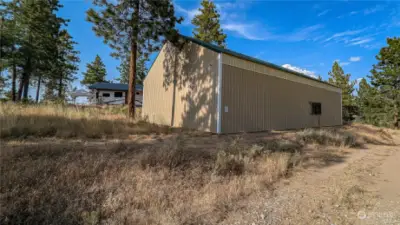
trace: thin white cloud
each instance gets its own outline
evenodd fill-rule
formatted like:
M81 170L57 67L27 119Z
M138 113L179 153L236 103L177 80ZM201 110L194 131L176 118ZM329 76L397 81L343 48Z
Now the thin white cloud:
M400 3L397 8L394 8L390 14L391 18L391 23L387 26L391 27L395 27L400 26Z
M350 15L354 15L359 13L359 11L352 11L348 14Z
M247 24L236 24L232 23L230 24L222 24L222 28L225 30L230 31L236 33L241 36L247 39L252 40L266 40L267 38L268 37L263 37L256 34L257 33L257 29L255 25Z
M360 33L365 31L367 29L365 28L361 29L353 30L348 30L346 31L333 34L332 36L324 40L323 42L326 42L331 40L335 40L341 37L352 36Z
M273 34L265 30L264 27L258 24L231 23L223 23L221 27L225 30L233 32L242 37L251 40L274 40L288 42L295 42L309 40L316 41L322 38L324 36L318 35L317 31L324 27L323 25L319 24L314 25L302 28L295 31L291 33L281 34Z
M340 66L346 66L350 64L352 62L345 62L347 61L341 62L341 60L340 59L336 59L332 62L335 62L339 63Z
M366 9L364 11L364 15L372 14L377 12L380 11L384 10L385 6L381 5L376 5L375 7Z
M350 62L340 62L339 65L342 66L346 66L350 64Z
M349 61L353 62L357 62L361 60L361 57L359 56L353 56L349 58Z
M293 66L289 64L284 64L281 66L287 69L293 70L293 71L301 73L314 78L317 78L316 74L315 73L315 72L300 68L300 67Z
M376 6L359 11L352 11L348 13L339 16L336 18L341 19L349 16L353 16L357 14L364 13L362 14L367 15L375 13L379 11L380 11L384 10L385 6L383 5L376 5Z
M349 13L338 16L337 18L340 19L350 16L356 15L357 14L361 12L359 11L353 11L349 12Z
M179 5L175 3L174 6L175 10L180 13L183 14L184 18L185 19L183 23L186 24L190 24L193 18L200 13L199 9L198 8L189 10L184 8Z
M313 40L315 41L319 39L316 39L316 37L322 38L322 36L318 36L317 37L316 32L324 27L325 26L321 24L318 24L314 25L302 28L292 33L280 35L280 36L277 38L281 40L292 41L296 41Z
M249 4L248 3L237 1L239 2L219 2L215 3L215 4L217 8L217 9L221 10L222 9L242 9L246 8Z
M327 13L331 11L332 10L328 9L326 10L325 10L319 13L317 16L320 17L327 14Z
M354 41L349 44L349 45L353 46L354 45L360 45L368 43L374 40L373 38L362 38L357 41Z
M382 46L382 44L378 43L375 43L371 44L364 44L361 46L367 49L380 49Z
M220 21L223 22L227 22L231 20L240 21L241 17L245 17L244 9L249 6L250 3L240 2L242 1L238 1L234 3L232 2L219 2L215 3L217 10L220 15ZM201 7L199 3L197 7L196 7L192 9L187 9L174 2L174 6L177 13L183 16L185 20L184 19L183 25L190 25L192 20L196 15L200 14L200 12L199 8Z

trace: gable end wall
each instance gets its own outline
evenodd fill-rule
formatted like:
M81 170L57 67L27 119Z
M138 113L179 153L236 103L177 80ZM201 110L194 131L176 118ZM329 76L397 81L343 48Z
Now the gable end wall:
M216 97L217 87L216 87L218 68L218 53L205 48L189 41L180 52L170 43L164 45L152 66L144 82L144 95L142 115L150 121L148 122L176 127L183 127L212 132L216 132Z

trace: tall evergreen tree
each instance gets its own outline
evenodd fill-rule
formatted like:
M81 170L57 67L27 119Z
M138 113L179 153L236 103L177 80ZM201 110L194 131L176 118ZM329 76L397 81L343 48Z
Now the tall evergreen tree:
M202 0L201 4L201 8L199 10L200 14L195 16L192 20L192 23L195 27L193 33L196 38L209 43L214 43L222 47L226 47L225 38L226 40L227 35L223 33L223 29L220 26L220 16L217 10L215 5L212 1L206 0Z
M55 53L54 52L55 57L50 72L53 76L48 76L45 82L46 86L44 96L43 96L45 100L55 100L57 99L62 101L66 98L66 93L71 82L77 78L73 75L78 71L78 66L77 64L80 60L78 54L80 53L74 49L76 42L73 41L72 38L66 30L61 30L57 35L57 49Z
M92 63L88 63L86 66L87 68L86 72L83 73L84 77L84 79L80 82L85 85L90 85L99 82L105 82L106 75L107 75L105 66L101 59L99 55L96 55L95 59Z
M11 44L6 55L5 60L7 61L8 69L12 71L12 99L18 100L22 98L27 98L30 84L33 80L38 80L38 90L40 87L42 77L50 75L51 66L54 59L53 53L57 51L57 34L61 26L66 25L66 21L56 15L57 10L61 7L58 0L13 0L11 1L5 1L0 3L0 13L8 22L6 28L7 38L7 42ZM18 82L18 88L16 87Z
M16 73L20 72L18 68L22 59L20 52L18 49L22 44L21 39L22 34L21 31L21 25L18 21L19 11L17 5L17 1L12 1L10 2L0 2L0 15L1 19L0 44L1 65L0 71L8 70L11 71L11 92L10 96L12 101L17 101L17 96L16 89L18 74Z
M368 84L365 78L364 78L359 82L359 87L357 93L358 93L356 99L357 105L359 109L361 119L366 122L371 124L375 124L376 119L381 116L379 112L376 112L376 109L381 107L382 106L378 103L380 102L375 99L377 92L376 94L376 89L375 89Z
M374 101L379 103L379 107L374 107L375 112L381 116L374 121L373 124L391 127L400 127L400 113L399 115L400 107L400 38L395 37L393 38L388 38L387 41L388 46L382 48L376 58L379 62L374 65L370 75L371 85L375 90Z
M79 55L78 57L79 52L74 49L74 47L77 43L73 41L71 36L65 29L60 32L59 38L58 55L59 73L57 78L58 82L58 98L64 99L66 95L64 94L67 92L69 84L77 78L73 75L78 71L78 65L76 65L80 62Z
M351 81L350 79L351 75L349 74L345 74L342 68L336 60L333 64L332 69L328 74L330 76L328 80L328 82L342 89L342 115L344 120L351 120L355 112L354 108L355 104L355 100L353 94L354 89L355 91L354 85L355 87L356 81Z
M113 56L120 57L126 56L129 51L130 59L129 80L128 103L128 111L131 118L135 117L135 90L137 63L137 57L143 53L146 57L149 53L160 49L160 38L165 37L166 39L176 41L178 38L178 33L174 25L182 20L174 17L174 8L171 0L118 0L117 2L109 0L94 0L93 3L98 6L99 12L91 8L87 13L87 19L94 24L93 29L98 36L104 37L104 42L110 45L115 51Z
M136 78L136 84L143 84L144 79L147 74L148 70L145 64L147 60L144 56L140 56L137 61ZM129 82L129 57L124 58L126 59L121 60L121 64L116 68L118 69L120 73L120 77L116 79L121 83L128 84Z

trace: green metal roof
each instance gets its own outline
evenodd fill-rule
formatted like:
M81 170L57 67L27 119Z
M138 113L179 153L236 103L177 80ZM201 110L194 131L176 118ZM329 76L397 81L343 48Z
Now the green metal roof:
M286 72L302 77L308 79L312 80L338 88L338 87L334 85L327 82L323 81L310 77L306 75L283 67L269 62L265 61L249 56L240 53L227 49L220 47L216 45L205 42L195 38L182 35L179 36L181 36L185 39L189 41L193 42L206 48L219 53L229 54L230 55L246 60L256 63L260 64Z
M96 82L98 83L93 84L88 87L90 89L95 89L110 90L127 91L128 91L128 84L114 83L100 82ZM137 84L135 87L136 90L143 90L143 86Z

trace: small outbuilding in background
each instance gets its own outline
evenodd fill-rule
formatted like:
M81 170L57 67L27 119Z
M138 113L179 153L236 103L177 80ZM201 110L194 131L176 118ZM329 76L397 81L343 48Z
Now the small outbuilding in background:
M93 104L114 104L112 105L121 104L127 104L127 98L128 86L127 84L113 83L103 83L96 83L88 87L91 91L91 96L89 102ZM136 106L141 107L143 99L143 85L136 85L136 89L135 102Z

